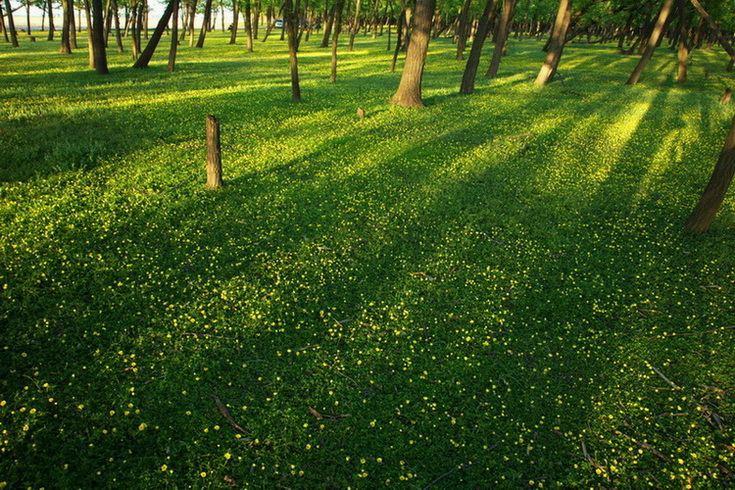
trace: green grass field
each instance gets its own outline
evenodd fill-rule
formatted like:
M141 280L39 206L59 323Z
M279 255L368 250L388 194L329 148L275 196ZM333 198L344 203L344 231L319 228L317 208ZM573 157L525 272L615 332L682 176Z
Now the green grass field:
M354 53L340 53L339 81L329 84L329 53L313 39L300 51L303 103L291 103L285 41L257 42L254 54L215 32L201 51L182 45L176 73L165 72L164 48L146 71L132 70L130 55L110 52L111 75L101 78L88 69L86 50L59 56L55 41L0 48L0 488L210 487L317 488L502 488L524 486L711 488L735 485L735 328L734 200L727 200L709 234L687 235L682 226L710 175L735 110L716 102L725 86L734 84L721 52L696 51L687 86L675 84L676 54L662 47L638 87L623 85L638 58L618 55L612 45L571 44L559 68L565 80L540 89L532 84L543 57L540 41L513 40L496 81L479 77L475 95L457 96L464 63L455 61L449 39L433 40L424 82L425 110L407 110L388 104L401 73L390 73L384 38L359 37ZM204 189L204 117L209 113L221 118L225 187L217 192ZM243 433L238 433L218 409L217 396ZM368 111L363 121L354 116L358 106Z

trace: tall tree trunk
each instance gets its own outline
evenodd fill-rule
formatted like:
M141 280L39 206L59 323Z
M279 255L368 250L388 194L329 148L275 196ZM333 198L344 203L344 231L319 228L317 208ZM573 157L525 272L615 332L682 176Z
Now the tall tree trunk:
M335 19L335 13L337 7L335 3L328 11L328 13L325 18L325 27L323 36L322 41L320 47L324 48L328 47L332 30L334 25Z
M115 27L115 33L118 53L124 53L124 47L121 33L119 15L119 10L117 0L112 0L113 11Z
M654 52L662 34L673 5L673 0L664 0L664 2L656 23L646 46L646 48L639 62L626 83L629 85L636 85L638 82L646 66L652 58Z
M716 22L714 21L708 13L702 6L698 0L690 0L700 14L708 23L720 42L725 51L730 55L731 59L735 60L735 51L726 39Z
M677 7L679 11L679 28L678 71L677 81L680 85L687 81L687 71L689 52L687 20L688 22L685 0L677 0Z
M12 9L10 5L9 0L5 0L5 7L7 15L8 25L7 29L8 29L13 47L19 47L18 36L15 27L13 16Z
M192 0L190 7L190 13L188 29L189 33L189 46L192 47L194 46L195 29L195 25L196 9L198 1L196 0Z
M166 8L154 31L141 55L133 66L133 67L138 69L147 68L152 57L174 11L175 5L178 0L170 0ZM177 37L173 37L173 39L177 39Z
M60 53L65 54L71 54L72 50L70 42L70 21L69 19L72 14L71 13L70 0L62 0L63 15Z
M240 12L239 1L235 0L233 3L233 22L231 26L231 32L229 44L232 45L236 44L237 34Z
M687 230L700 233L707 231L724 199L727 191L735 174L735 118L732 125L717 163L714 169L709 182L697 205L685 224Z
M174 5L172 15L172 19L171 40L168 59L167 70L171 72L175 71L176 55L179 42L178 35L178 17L180 2L180 0L174 0Z
M301 100L300 86L298 70L298 58L297 60L298 42L298 2L295 7L292 0L284 0L284 29L287 30L288 37L289 57L291 76L292 98L295 102Z
M465 0L462 10L459 17L459 26L457 32L457 43L456 60L464 60L464 53L466 46L469 28L469 17L472 0Z
M259 0L255 2L252 14L251 26L253 34L253 39L256 40L258 39L258 35L261 9L260 6L260 2Z
M30 2L26 1L25 5L26 9L27 27L27 35L30 36L32 35L31 23L30 18Z
M74 13L74 0L68 0L70 8L69 24L69 28L70 42L72 49L79 49L78 46L77 40L76 27Z
M103 75L109 73L106 54L106 50L104 36L104 24L102 0L92 0L92 40L91 38L94 67L97 73Z
M55 26L54 27L53 9L52 0L47 1L48 14L49 26L49 30L47 40L52 41L54 40Z
M397 61L398 55L402 47L403 39L404 26L406 22L406 9L402 8L398 19L397 26L397 35L396 46L394 52L390 70L393 74Z
M571 19L572 0L561 0L550 39L548 51L543 65L535 81L536 85L543 86L552 81L556 73L560 59L562 55Z
M206 34L210 26L212 7L212 0L206 0L204 13L204 17L198 41L195 48L203 48L205 40Z
M355 7L355 13L351 27L348 47L348 51L352 52L354 48L354 40L356 35L359 30L360 24L360 16L361 0L356 0Z
M94 54L93 45L92 32L91 11L90 0L84 0L84 8L85 12L86 28L88 44L88 63L90 68L95 68Z
M342 12L344 4L344 0L337 0L337 4L335 6L335 22L334 33L331 52L331 67L330 82L336 82L337 76L337 57L338 41L341 29L341 24Z
M5 42L10 42L10 41L5 23L5 18L2 5L0 2L0 28L2 31L4 38Z
M486 74L490 78L496 78L501 59L504 53L509 33L509 29L514 9L515 9L515 0L503 0L503 8L497 34L497 42L496 42L491 63Z
M401 80L398 89L392 98L391 102L404 107L423 107L424 104L421 97L422 79L430 39L432 23L436 0L416 0L416 9L413 19L413 26Z
M460 94L473 94L477 71L479 65L480 59L483 46L490 28L491 18L496 6L497 0L486 0L484 10L479 20L478 26L474 42L471 47L470 53L464 70L462 83L460 89Z
M245 19L246 41L246 48L247 52L253 52L253 36L251 10L250 0L245 0Z

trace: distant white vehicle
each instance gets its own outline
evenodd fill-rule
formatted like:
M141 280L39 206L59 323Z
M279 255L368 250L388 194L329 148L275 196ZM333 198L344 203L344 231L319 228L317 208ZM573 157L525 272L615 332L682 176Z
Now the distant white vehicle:
M285 24L283 19L277 19L274 24L274 27L279 28L285 27L284 26Z

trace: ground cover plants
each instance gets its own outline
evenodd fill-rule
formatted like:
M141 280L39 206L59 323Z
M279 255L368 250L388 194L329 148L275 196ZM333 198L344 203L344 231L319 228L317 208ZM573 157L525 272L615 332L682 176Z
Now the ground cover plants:
M733 484L735 368L732 235L735 223L732 200L726 201L709 233L694 236L682 230L715 162L734 110L716 101L731 79L718 51L694 53L688 85L675 84L676 55L663 48L635 88L623 84L638 58L617 54L611 45L570 44L559 69L565 80L540 88L532 84L543 57L539 40L512 40L496 80L479 79L473 96L457 96L463 68L449 39L432 40L424 80L425 109L410 110L388 104L401 73L391 73L384 41L358 36L355 52L341 54L338 83L329 83L329 52L306 42L300 50L303 102L291 103L285 42L257 43L253 54L214 32L203 51L182 46L176 72L168 74L159 58L146 70L131 70L128 56L109 53L111 75L99 78L86 67L86 52L60 58L52 42L0 47L0 373L0 486L18 487L170 487L408 488L575 487L726 487ZM225 187L215 192L204 189L204 118L206 113L221 118Z

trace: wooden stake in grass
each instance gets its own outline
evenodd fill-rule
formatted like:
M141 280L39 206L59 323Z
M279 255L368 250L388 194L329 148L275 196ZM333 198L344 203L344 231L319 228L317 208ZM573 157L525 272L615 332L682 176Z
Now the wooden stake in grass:
M724 104L729 103L731 100L732 93L732 89L728 88L726 88L723 94L719 100L719 103Z
M206 120L207 146L207 188L216 189L223 186L222 175L221 149L220 140L220 126L219 121L215 116L207 115Z

